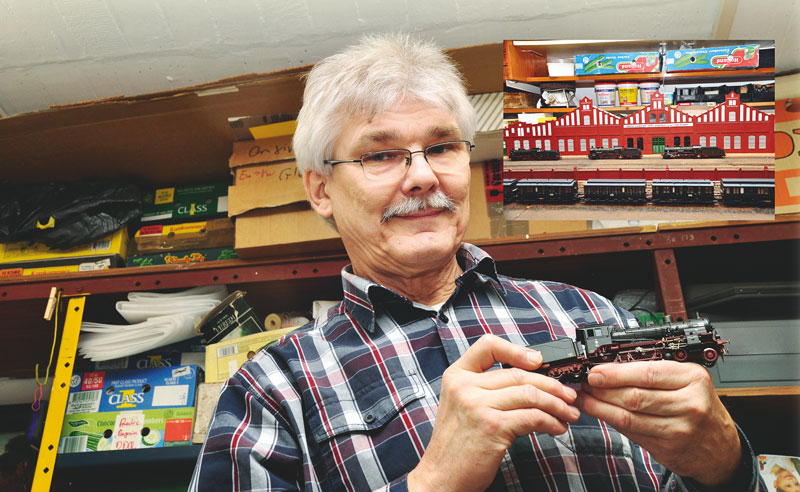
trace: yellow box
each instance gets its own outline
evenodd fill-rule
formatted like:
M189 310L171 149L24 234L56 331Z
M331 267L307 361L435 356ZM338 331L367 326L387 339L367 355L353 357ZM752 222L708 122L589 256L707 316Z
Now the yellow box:
M123 228L101 239L85 244L66 249L52 249L41 243L25 241L0 244L0 264L6 264L13 263L22 266L29 262L41 262L41 260L51 260L69 258L84 258L88 260L94 257L117 255L124 259L126 257L129 238L127 228ZM43 262L40 266L46 266Z
M281 329L262 332L209 345L206 348L206 364L205 383L225 381L230 378L244 363L255 355L263 347L289 333L298 327L290 327Z

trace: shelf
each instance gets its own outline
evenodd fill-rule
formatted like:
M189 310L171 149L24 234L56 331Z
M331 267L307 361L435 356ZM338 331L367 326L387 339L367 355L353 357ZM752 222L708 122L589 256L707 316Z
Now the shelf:
M579 108L574 107L569 108L504 108L504 114L525 113L569 113ZM641 105L632 105L630 106L599 106L596 108L613 113L632 113L644 109L649 106ZM701 112L709 110L721 103L715 103L712 105L701 104L683 105L670 105L669 107L685 112L690 113ZM741 103L751 107L755 107L767 109L774 109L774 101L764 101L760 102L745 102Z
M699 71L668 73L659 72L655 73L631 74L612 74L589 76L525 77L518 81L531 83L538 82L567 82L590 83L601 81L611 81L628 80L643 81L652 80L676 83L690 83L700 79L717 78L724 78L728 80L756 80L774 77L774 68L760 68L756 69L734 70L704 71Z
M764 396L785 396L800 395L800 386L764 386L760 387L734 387L716 388L717 394L722 397L741 397Z
M58 454L55 472L65 469L73 469L115 466L122 465L131 466L140 464L147 465L158 463L162 464L175 462L196 461L203 445L197 444L193 445L179 446L145 449L139 449L120 451L108 451Z

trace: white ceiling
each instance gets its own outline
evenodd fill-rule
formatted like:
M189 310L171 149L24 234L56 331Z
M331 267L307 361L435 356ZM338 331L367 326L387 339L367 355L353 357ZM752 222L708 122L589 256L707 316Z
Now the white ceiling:
M389 1L367 0L0 0L0 116L45 109L49 106L121 95L130 96L202 83L244 73L265 72L312 63L356 40L361 33L392 30L412 31L434 39L445 48L499 42L504 39L556 39L560 38L601 39L776 39L776 71L789 72L800 70L799 0L401 0Z

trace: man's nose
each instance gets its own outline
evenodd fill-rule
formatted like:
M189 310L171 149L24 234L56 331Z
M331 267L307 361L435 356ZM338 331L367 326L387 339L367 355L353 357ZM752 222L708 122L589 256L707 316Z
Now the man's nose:
M405 178L403 187L405 192L411 192L420 190L426 192L437 187L439 183L438 178L432 167L430 165L424 155L424 150L418 151L411 151L410 160Z

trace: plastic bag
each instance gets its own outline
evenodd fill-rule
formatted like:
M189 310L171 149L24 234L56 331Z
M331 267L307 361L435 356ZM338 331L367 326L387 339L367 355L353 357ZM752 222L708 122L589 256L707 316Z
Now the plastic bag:
M111 182L78 182L74 183L52 183L37 185L0 185L0 242L34 241L43 243L52 248L63 249L97 240L121 228L142 215L142 193L138 184Z

